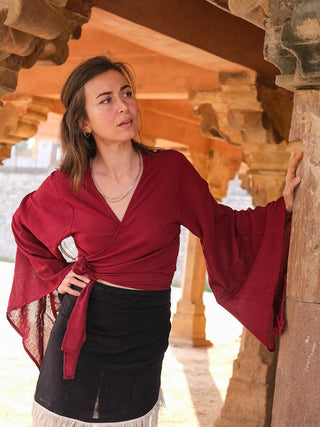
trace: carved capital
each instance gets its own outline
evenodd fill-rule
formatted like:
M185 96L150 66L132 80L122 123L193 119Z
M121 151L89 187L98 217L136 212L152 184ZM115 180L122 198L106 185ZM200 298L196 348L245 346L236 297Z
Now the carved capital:
M276 78L276 84L289 90L312 88L320 88L320 15L319 2L316 0L310 0L301 2L300 0L290 1L290 5L283 5L279 0L274 3L270 21L267 26L265 44L265 53L266 59L275 64L281 70L281 75Z
M281 74L276 79L277 85L291 91L298 89L320 88L320 13L319 0L206 0L211 3L266 30L264 49L265 59L272 63L280 70Z
M80 39L82 25L89 20L91 8L91 0L76 0L70 1L62 0L58 1L52 0L0 0L0 97L15 91L17 83L17 78L20 68L30 68L36 63L43 65L60 65L68 58L68 42L70 38Z
M36 97L22 97L24 96L15 97L11 96L6 98L3 105L0 109L0 161L10 157L11 146L23 140L27 140L36 134L37 132L40 121L46 121L48 113L52 107L53 101L49 99Z
M209 91L190 92L189 99L194 106L194 110L195 114L200 116L202 120L200 127L203 134L210 138L215 138L223 140L233 145L241 146L242 140L241 130L234 126L230 126L230 111L261 110L260 104L257 100L256 93L256 73L248 71L237 73L220 73L219 77L220 83L220 89Z
M195 105L196 113L202 117L201 130L207 136L213 138L219 138L242 149L243 159L247 165L248 169L245 175L241 176L243 186L253 197L254 205L264 205L269 201L278 198L281 194L291 149L288 141L292 108L292 94L280 88L272 88L265 86L256 78L256 74L251 72L220 76L221 88L210 92L199 92L190 94L190 101ZM220 155L214 152L216 162L214 168L213 177L207 176L213 195L219 199L223 197L221 190L223 186L216 188L216 183L221 181L220 176L224 177L226 182L232 177L229 173L229 178L223 174L221 169L226 167L224 160Z

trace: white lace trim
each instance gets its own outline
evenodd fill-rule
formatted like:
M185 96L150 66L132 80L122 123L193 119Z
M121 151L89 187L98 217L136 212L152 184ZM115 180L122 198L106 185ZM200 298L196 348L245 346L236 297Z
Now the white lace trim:
M46 409L36 402L33 402L32 414L33 420L32 427L103 427L158 427L158 416L160 408L164 405L164 399L161 391L160 390L159 398L154 407L144 416L134 419L125 421L110 423L89 423L66 417L54 413Z

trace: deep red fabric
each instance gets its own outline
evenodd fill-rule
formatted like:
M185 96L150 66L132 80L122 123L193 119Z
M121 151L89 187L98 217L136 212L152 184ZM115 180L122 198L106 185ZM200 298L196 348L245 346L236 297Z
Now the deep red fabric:
M56 289L70 268L80 274L87 274L91 280L79 297L70 318L62 347L65 353L65 378L73 378L78 355L85 338L86 309L91 288L97 278L125 287L154 290L169 289L175 269L179 246L180 224L184 226L201 239L206 262L210 286L218 302L229 311L270 350L274 350L274 334L279 333L283 325L282 308L287 245L283 246L285 225L285 206L282 198L265 206L245 211L235 211L216 202L209 192L208 185L183 155L172 150L143 155L143 173L121 223L95 187L89 167L83 180L83 187L75 194L71 193L70 178L59 171L53 172L38 190L25 197L13 218L12 226L18 247L13 285L8 307L8 319L23 337L25 348L36 363L40 366L49 333L59 307ZM61 241L71 235L76 243L79 255L76 262L69 264L63 258L58 248Z

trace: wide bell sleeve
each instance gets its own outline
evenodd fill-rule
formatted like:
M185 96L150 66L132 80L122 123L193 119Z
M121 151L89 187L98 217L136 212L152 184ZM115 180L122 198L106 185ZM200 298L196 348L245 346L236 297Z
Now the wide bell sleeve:
M284 324L283 311L284 290L290 231L290 215L286 215L283 197L262 207L258 207L244 211L237 211L216 202L210 193L207 182L203 180L194 168L186 159L182 159L176 189L176 194L178 217L179 222L200 238L206 263L209 283L217 301L234 316L270 351L275 351L275 335L280 333Z
M50 177L39 189L24 198L12 219L12 229L17 245L13 282L7 310L7 319L22 337L24 348L39 368L43 357L52 326L55 320L59 306L58 294L56 290L60 283L71 267L64 259L58 247L61 241L70 234L70 226L73 215L72 209L59 195Z

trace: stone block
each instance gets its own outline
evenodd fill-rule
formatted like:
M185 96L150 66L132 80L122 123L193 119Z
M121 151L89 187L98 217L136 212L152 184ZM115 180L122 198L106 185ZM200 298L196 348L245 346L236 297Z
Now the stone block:
M291 140L303 142L302 148L304 153L298 173L302 176L302 181L296 192L293 212L291 242L290 247L288 274L288 288L287 293L289 298L305 302L320 303L320 286L319 281L320 259L320 230L319 221L320 199L320 148L319 143L320 121L319 105L320 101L320 93L316 90L306 90L296 92L293 114L292 126L290 136Z
M241 381L231 378L227 392L228 398L226 401L221 413L221 418L215 423L215 427L262 427L266 425L265 420L267 396L267 385Z
M277 373L272 422L272 427L289 427L293 426L306 427L318 427L320 422L320 390L319 377L320 355L320 330L319 326L320 312L320 305L300 302L289 299L287 301L287 328L281 339Z
M17 86L18 72L11 70L3 68L0 65L0 79L1 83L0 88L0 97L2 97L10 93L15 90L16 86Z

